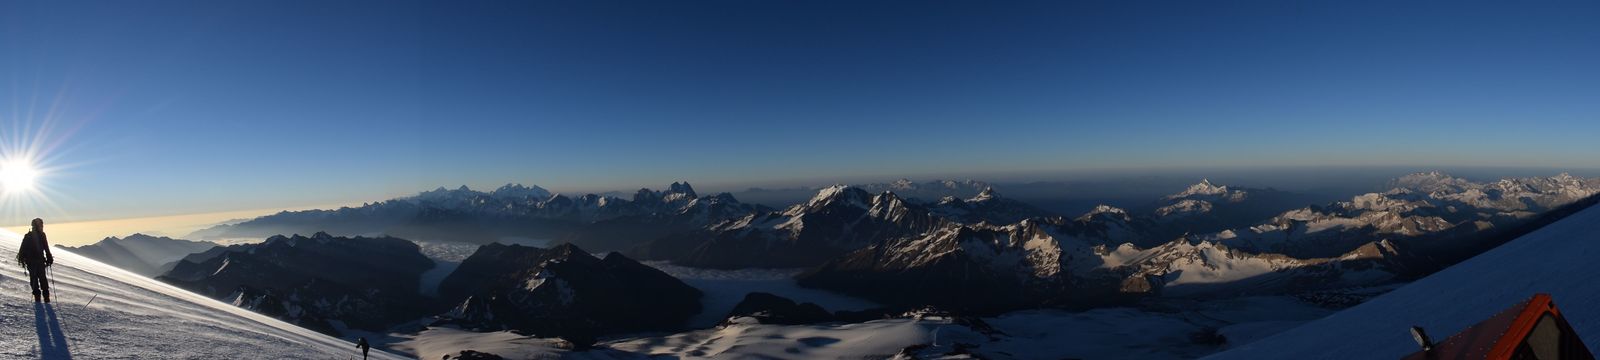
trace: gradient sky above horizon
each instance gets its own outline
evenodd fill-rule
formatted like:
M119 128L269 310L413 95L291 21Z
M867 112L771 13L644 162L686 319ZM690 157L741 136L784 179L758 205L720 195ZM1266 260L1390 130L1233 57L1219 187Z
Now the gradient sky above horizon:
M70 1L0 3L0 130L6 142L49 122L46 182L68 218L100 219L376 200L440 186L528 183L567 192L657 187L679 179L728 186L789 181L1017 173L1081 169L1383 165L1600 167L1600 4L1595 2L1509 4L1350 2L1123 2L587 1L566 2Z

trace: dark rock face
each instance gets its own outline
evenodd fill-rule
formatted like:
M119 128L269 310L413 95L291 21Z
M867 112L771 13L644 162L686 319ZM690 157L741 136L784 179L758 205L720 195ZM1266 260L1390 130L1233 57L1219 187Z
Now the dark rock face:
M342 238L320 233L312 236L275 236L260 244L235 245L205 256L191 256L200 261L182 260L159 280L319 331L337 335L328 321L337 319L352 328L378 330L426 315L429 301L418 294L418 280L423 272L434 266L431 260L422 255L414 242L395 238Z
M688 318L700 311L700 291L665 273L613 252L599 259L569 243L547 249L514 245L489 244L481 247L440 285L441 300L456 306L442 316L445 322L483 330L510 329L537 336L561 337L583 345L602 334L680 329Z
M503 360L504 358L498 355L471 350L463 350L458 353L446 355L442 360Z
M758 292L751 292L731 310L727 318L742 317L748 317L756 319L759 323L764 324L792 325L817 323L833 321L835 317L819 305L812 303L797 303L789 299L768 293Z

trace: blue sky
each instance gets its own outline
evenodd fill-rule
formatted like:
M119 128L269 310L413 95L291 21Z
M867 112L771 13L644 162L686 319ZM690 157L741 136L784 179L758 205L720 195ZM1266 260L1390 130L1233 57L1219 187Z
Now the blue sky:
M68 1L0 3L0 120L10 125L55 123L50 161L61 168L42 179L63 214L75 219L297 206L377 199L439 186L529 183L573 192L658 186L680 179L723 187L812 181L1112 169L1364 165L1600 167L1600 21L1600 3L1479 4L1464 2L1130 2L584 1L578 2Z

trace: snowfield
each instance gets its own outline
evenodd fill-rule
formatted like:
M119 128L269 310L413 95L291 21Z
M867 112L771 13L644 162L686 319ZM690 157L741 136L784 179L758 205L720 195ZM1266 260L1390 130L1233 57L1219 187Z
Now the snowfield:
M569 351L558 347L558 341L524 336L508 332L477 333L449 327L431 327L417 334L391 334L395 341L390 347L429 360L469 349L500 355L509 359L643 359L659 357L693 359L861 359L890 358L909 347L926 345L924 357L951 352L957 344L976 345L968 350L990 359L1189 359L1220 351L1224 345L1194 340L1194 334L1216 331L1235 343L1247 342L1326 315L1331 312L1290 298L1274 296L1208 301L1175 300L1164 307L1181 310L1161 312L1127 308L1109 308L1078 312L1055 310L1020 311L982 319L999 332L987 335L947 317L898 318L855 323L835 323L804 325L763 325L741 317L724 326L669 334L644 334L604 340L588 351Z
M1594 278L1600 269L1600 205L1579 212L1485 253L1354 307L1244 346L1214 355L1214 359L1395 359L1419 350L1408 332L1410 325L1422 326L1438 342L1539 292L1548 293L1576 332L1592 350L1600 343L1600 282Z
M0 358L83 359L345 359L359 355L352 342L330 337L257 314L77 255L59 248L52 249L56 262L54 268L53 305L37 306L33 303L26 273L13 262L21 238L18 234L0 229L0 305L0 344ZM373 350L373 359L404 359L395 355Z
M898 319L843 325L799 325L793 326L746 324L734 324L719 328L693 331L657 337L638 338L605 343L602 348L573 352L555 348L555 341L521 336L507 332L477 333L448 328L430 328L395 347L415 352L422 359L434 359L466 349L472 349L512 359L641 359L656 357L749 359L801 359L886 358L909 346L934 342L937 333L949 321ZM949 330L941 332L945 338L940 342L947 345L959 337L971 343L978 335L957 326L951 326Z

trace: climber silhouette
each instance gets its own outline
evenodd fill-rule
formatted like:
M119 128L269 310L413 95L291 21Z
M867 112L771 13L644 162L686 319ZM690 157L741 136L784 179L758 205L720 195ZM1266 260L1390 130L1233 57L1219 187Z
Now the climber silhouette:
M36 303L41 301L41 293L43 302L48 304L51 300L51 296L48 279L46 277L46 268L53 265L53 255L50 249L49 244L43 229L43 219L35 218L31 223L32 229L24 236L16 256L16 261L26 269L30 279L30 286Z

